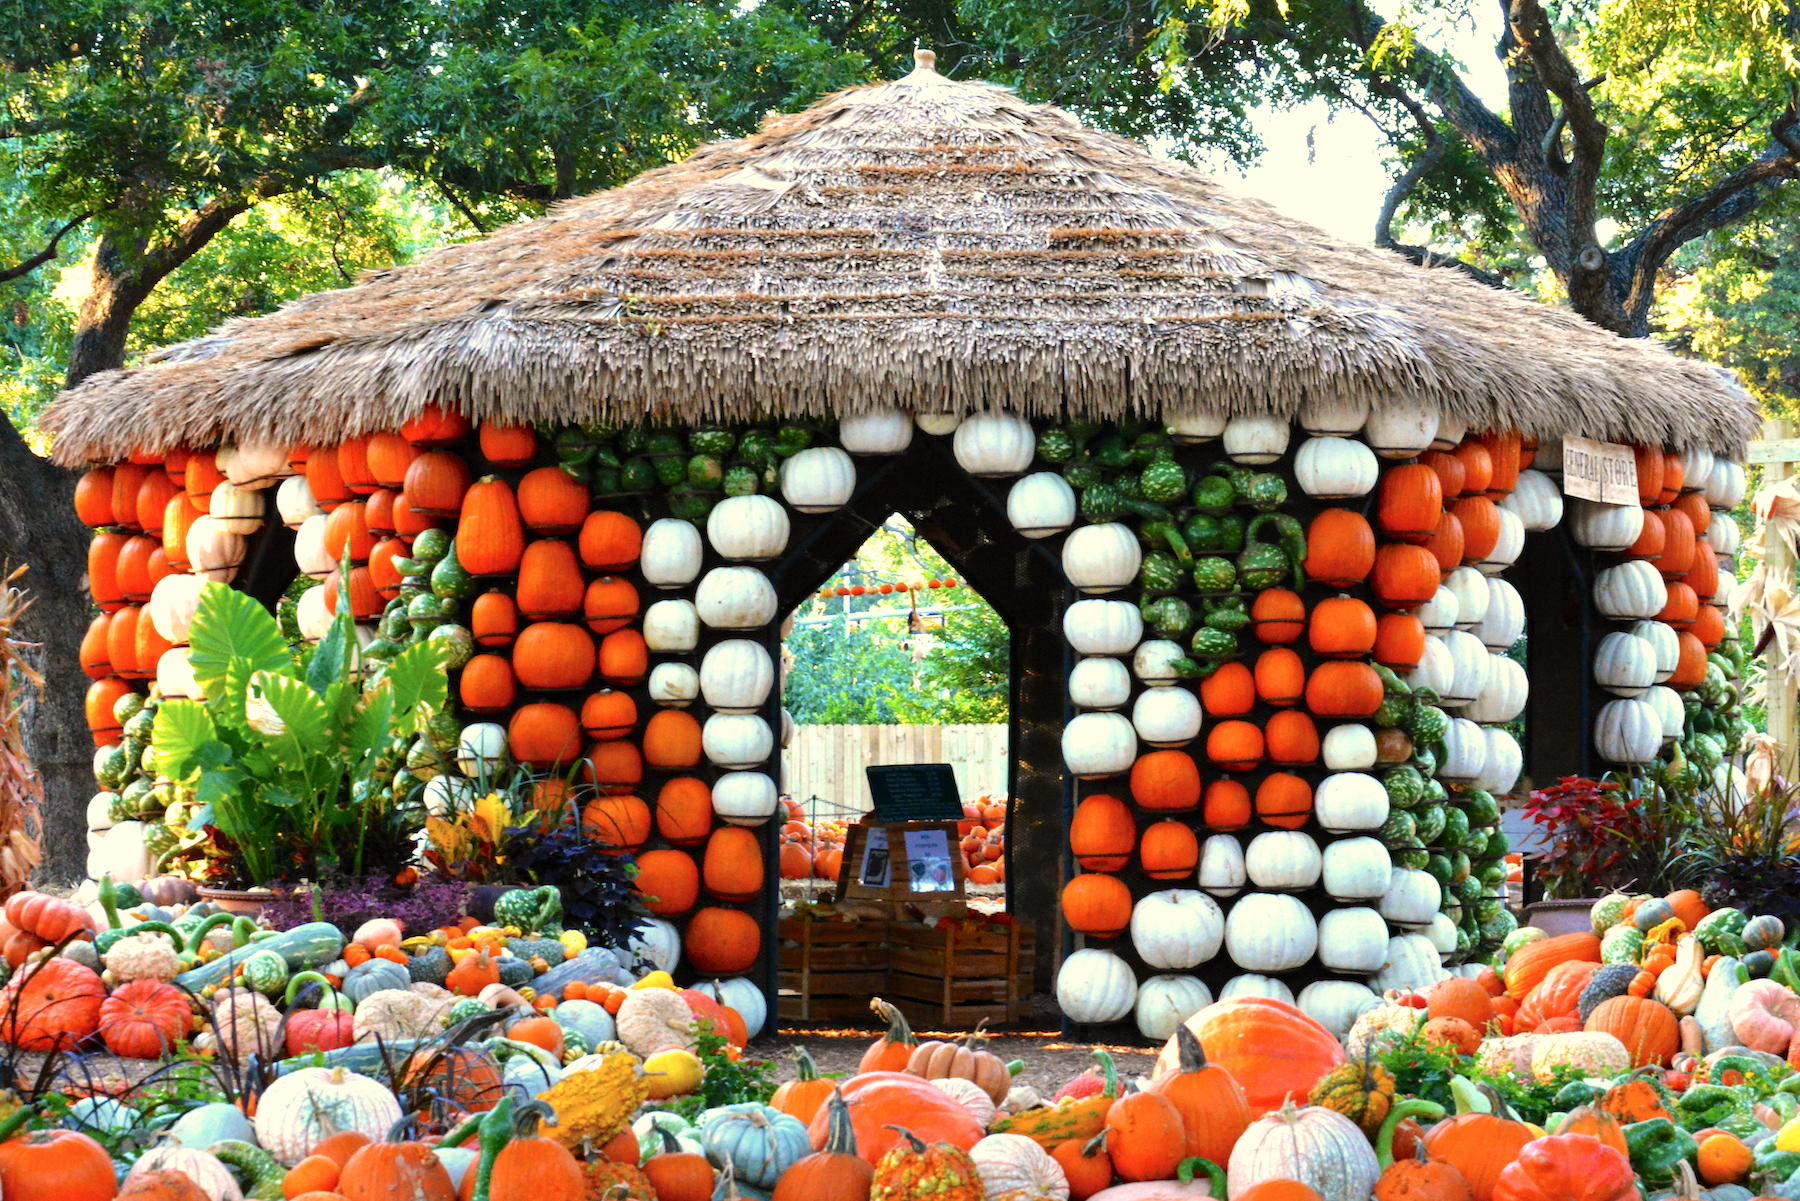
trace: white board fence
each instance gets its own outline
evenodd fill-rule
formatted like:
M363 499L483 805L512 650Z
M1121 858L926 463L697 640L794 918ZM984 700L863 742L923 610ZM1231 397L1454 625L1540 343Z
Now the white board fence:
M872 808L864 767L946 762L952 765L962 797L967 801L984 794L999 798L1006 796L1008 769L1008 727L1004 724L956 724L941 726L905 725L796 725L790 744L783 751L783 792L804 804L816 795L820 800L817 816L826 817L841 811L860 814Z

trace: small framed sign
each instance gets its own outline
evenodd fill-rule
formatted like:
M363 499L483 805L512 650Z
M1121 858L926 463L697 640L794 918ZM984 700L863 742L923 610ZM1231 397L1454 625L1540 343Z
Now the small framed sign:
M925 821L957 821L963 818L962 802L952 767L948 764L917 764L909 765L872 766L865 769L873 803L876 820L884 824Z
M882 823L872 814L848 828L835 899L870 899L897 902L958 904L964 897L966 868L960 852L957 821Z
M1563 490L1568 495L1608 504L1636 506L1639 502L1635 454L1632 447L1584 438L1564 437L1563 442Z

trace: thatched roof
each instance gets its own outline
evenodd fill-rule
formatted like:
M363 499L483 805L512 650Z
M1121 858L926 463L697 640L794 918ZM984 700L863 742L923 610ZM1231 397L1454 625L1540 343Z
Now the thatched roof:
M1294 411L1308 396L1429 397L1473 427L1740 451L1757 423L1752 403L1724 372L1646 341L1616 338L1575 315L1365 246L1348 244L1229 191L1205 174L990 85L943 79L922 51L919 69L895 82L852 89L768 122L755 136L707 145L681 162L496 233L152 354L137 368L98 375L66 393L44 418L63 463L116 459L131 450L227 440L327 443L400 423L434 401L506 422L820 414L896 404L918 410L1006 407L1038 414Z

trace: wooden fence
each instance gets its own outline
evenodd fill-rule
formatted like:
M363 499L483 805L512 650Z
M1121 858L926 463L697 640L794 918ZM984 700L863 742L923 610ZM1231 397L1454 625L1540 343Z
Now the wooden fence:
M961 795L966 801L983 794L1004 798L1008 779L1008 727L1004 724L959 724L940 726L906 725L798 725L783 755L783 792L804 803L814 796L820 797L819 817L833 814L837 805L846 805L851 813L867 812L872 806L864 768L868 766L948 762L953 768Z

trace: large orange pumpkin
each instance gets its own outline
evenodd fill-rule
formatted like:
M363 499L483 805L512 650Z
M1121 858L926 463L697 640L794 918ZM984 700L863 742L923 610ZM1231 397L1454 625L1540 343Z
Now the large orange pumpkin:
M588 489L558 467L542 467L528 473L519 481L517 501L519 513L527 528L538 534L574 534L581 530L589 509Z
M1133 797L1142 808L1157 810L1191 809L1199 803L1201 788L1198 768L1192 757L1182 750L1157 750L1139 757L1134 763L1130 777L1130 786Z
M1292 1004L1271 998L1243 997L1216 1002L1191 1016L1184 1025L1200 1040L1206 1062L1227 1070L1242 1086L1252 1119L1279 1108L1285 1098L1306 1096L1320 1077L1345 1061L1344 1049L1330 1031ZM1173 1037L1161 1048L1152 1077L1157 1082L1179 1069L1179 1045Z
M115 523L112 499L114 470L110 467L97 467L86 472L77 479L73 500L78 519L84 524L94 528Z
M488 476L469 487L462 500L456 538L459 561L466 570L476 576L507 575L516 570L523 555L524 539L519 508L511 488L496 477Z
M1313 609L1308 630L1309 645L1316 654L1329 658L1359 658L1368 654L1374 646L1377 633L1377 619L1367 604L1356 598L1341 595L1320 601Z
M496 590L482 594L476 599L471 609L470 628L475 640L479 645L491 647L508 647L515 641L519 628L519 613L514 599L506 593Z
M1166 819L1152 824L1145 829L1139 849L1140 863L1146 875L1152 879L1173 880L1186 878L1196 870L1199 857L1198 841L1193 829L1183 822Z
M651 827L651 816L648 806L638 797L627 794L603 794L588 802L582 813L584 830L595 842L608 849L634 851L647 842Z
M637 708L634 700L628 692L603 689L592 694L584 701L581 711L582 730L592 739L607 740L623 737L631 731L637 720Z
M1462 460L1453 454L1441 451L1428 451L1418 457L1419 463L1432 469L1439 477L1442 496L1447 499L1453 499L1463 494L1464 488L1465 470Z
M165 514L170 499L178 495L185 499L185 492L170 481L165 473L152 471L139 487L135 505L138 523L147 534L160 538L162 534Z
M311 494L322 510L329 512L352 499L353 494L342 475L335 448L315 447L310 450L306 462L305 474ZM190 498L198 501L201 495L210 495L211 487L206 487L205 493L197 493L196 474L204 480L205 471L211 469L213 452L197 451L189 459L186 474L186 491ZM199 466L204 458L206 468ZM216 486L216 479L211 482Z
M583 577L574 549L566 542L552 538L535 541L526 547L521 559L515 597L520 612L529 621L540 621L570 618L582 611L585 589Z
M1248 825L1252 812L1252 801L1247 787L1239 781L1221 777L1207 784L1202 805L1202 820L1209 830L1227 832L1241 829Z
M1439 516L1444 507L1444 496L1438 475L1430 467L1417 463L1391 468L1382 475L1378 496L1377 519L1383 533L1389 537L1420 544L1430 539L1437 529Z
M584 594L582 605L584 621L594 633L604 635L623 628L635 620L640 608L640 599L636 589L628 580L619 577L602 576L589 583Z
M1431 1127L1424 1139L1424 1149L1431 1159L1450 1164L1460 1172L1474 1201L1492 1201L1498 1179L1507 1166L1516 1160L1520 1149L1537 1138L1537 1132L1523 1122L1492 1114L1473 1112L1442 1121Z
M627 687L634 686L642 681L648 672L648 648L643 636L637 629L628 627L613 630L602 638L598 646L597 669L601 679L608 684Z
M1132 900L1129 888L1115 876L1104 873L1083 873L1074 877L1062 890L1061 901L1065 920L1072 929L1094 938L1109 939L1118 937L1129 926L1132 909Z
M1652 1065L1667 1066L1680 1047L1679 1021L1669 1006L1654 998L1622 995L1608 998L1591 1011L1583 1027L1588 1032L1611 1034L1624 1044L1635 1068Z
M642 756L638 748L631 742L622 739L595 742L590 748L585 762L584 777L603 792L628 793L642 780L643 772Z
M1487 447L1479 437L1470 434L1452 452L1464 465L1464 484L1461 496L1465 498L1484 494L1492 481L1494 468L1492 458Z
M579 723L574 712L564 705L550 702L539 702L523 706L515 711L508 725L508 746L516 760L533 767L548 768L573 762L582 754Z
M1717 557L1710 543L1703 539L1697 541L1692 563L1681 581L1694 590L1696 596L1703 601L1710 600L1716 596L1720 585L1720 577Z
M1371 579L1374 594L1384 607L1393 610L1409 610L1434 599L1442 578L1437 558L1422 546L1396 542L1385 544L1379 549Z
M1307 529L1307 555L1302 566L1307 578L1330 587L1349 587L1362 583L1373 567L1376 551L1374 534L1366 519L1353 509L1328 508L1316 515Z
M1272 772L1258 786L1255 799L1256 814L1266 824L1287 829L1298 829L1305 825L1311 814L1313 805L1312 788L1304 778L1290 773Z
M627 515L609 510L600 510L588 514L583 523L579 539L579 549L583 562L590 568L601 571L622 571L634 565L641 553L642 533L637 522Z
M1275 707L1290 706L1298 702L1304 692L1306 675L1304 665L1297 653L1283 645L1263 651L1255 664L1254 679L1257 696L1264 702Z
M89 543L87 558L89 591L96 605L104 611L114 612L126 603L117 578L118 559L129 538L127 534L113 530L102 530L95 533Z
M745 912L715 906L701 909L691 918L683 939L684 947L689 963L704 976L742 974L756 964L761 952L761 933L757 921Z
M159 474L141 465L130 463L120 463L113 470L111 504L113 512L113 523L128 530L140 528L137 510L136 499L142 484L152 474Z
M1249 669L1240 662L1228 662L1220 667L1200 685L1200 697L1205 714L1215 717L1244 715L1252 710L1256 700L1255 682Z
M698 765L702 756L702 729L697 719L683 709L662 709L652 716L645 729L642 746L646 764L652 768L665 771L690 769Z
M675 777L665 783L658 794L655 813L656 832L673 846L682 847L698 846L706 840L712 825L712 804L710 788L705 781L690 777Z
M403 487L408 469L420 452L397 433L381 432L373 434L368 438L365 454L368 471L379 489L399 489Z
M891 1127L899 1124L927 1143L947 1142L966 1151L984 1136L982 1128L969 1109L921 1078L901 1071L863 1071L844 1081L840 1090L849 1112L859 1156L875 1164L902 1139ZM824 1147L828 1112L823 1106L814 1116L808 1130L815 1150Z
M535 457L537 438L530 425L505 426L485 421L480 428L478 442L483 457L490 463L501 466L524 466Z
M1069 826L1069 841L1071 850L1083 870L1091 872L1117 872L1125 866L1137 841L1136 823L1129 806L1119 798L1103 793L1084 798L1078 805Z
M1415 615L1403 613L1385 613L1378 619L1376 640L1372 656L1374 661L1398 672L1409 672L1417 667L1424 654L1425 631L1421 621Z
M512 706L517 694L517 682L510 662L502 656L489 653L474 656L463 668L458 683L458 694L463 706L477 713L496 713L505 711Z
M1556 964L1572 961L1600 962L1600 943L1598 937L1588 932L1576 932L1529 943L1515 951L1506 961L1504 972L1508 995L1522 1002Z
M1360 718L1372 716L1380 706L1384 693L1380 677L1368 663L1359 661L1332 661L1321 664L1314 669L1307 682L1306 699L1308 709L1316 716Z
M1673 674L1666 682L1667 686L1678 691L1687 691L1697 688L1704 681L1707 664L1705 646L1691 632L1683 630L1677 633L1679 651L1677 665Z
M701 869L703 882L710 893L722 900L744 902L755 898L762 890L764 877L761 846L759 836L748 828L732 825L723 825L714 829L707 842Z
M431 451L421 455L408 466L401 494L411 512L432 516L455 516L459 514L471 481L471 474L466 464L459 456L447 451Z
M1498 506L1485 496L1470 496L1457 500L1451 510L1461 524L1463 533L1463 561L1470 564L1485 561L1493 552L1497 546L1501 530L1501 520Z
M1252 632L1265 644L1278 645L1290 643L1298 639L1304 631L1306 614L1304 602L1296 593L1285 589L1267 589L1258 593L1251 606Z
M538 622L526 627L519 635L513 648L512 661L520 684L531 689L564 690L581 688L593 677L596 659L594 640L583 626L568 623Z
M1227 720L1214 725L1208 734L1206 751L1209 761L1228 771L1252 771L1262 760L1265 748L1263 731L1253 723L1240 720Z
M107 637L112 615L103 612L95 617L84 634L79 647L79 660L86 675L95 680L102 679L111 674L110 658Z
M96 973L72 959L59 956L20 968L0 993L0 1040L30 1051L69 1050L97 1032L102 1004L107 996L107 988Z
M1264 728L1265 743L1268 756L1273 765L1300 766L1309 765L1317 761L1321 750L1321 741L1315 724L1308 714L1295 708L1276 713L1270 717Z

